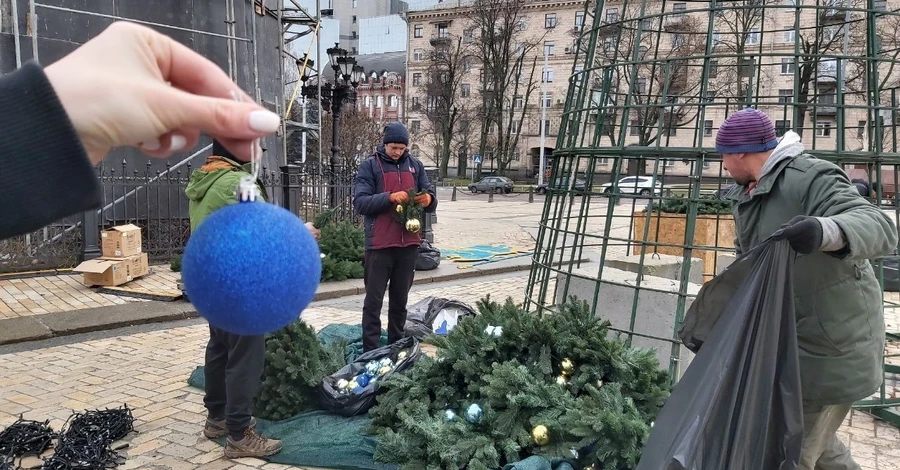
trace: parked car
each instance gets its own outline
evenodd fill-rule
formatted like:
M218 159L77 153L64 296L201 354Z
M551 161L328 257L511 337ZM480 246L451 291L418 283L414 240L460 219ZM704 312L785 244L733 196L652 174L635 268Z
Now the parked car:
M467 188L473 193L483 192L486 193L490 192L497 193L511 193L514 186L514 182L508 178L500 176L491 176L480 179L480 181L470 184Z
M563 177L555 179L549 183L542 184L536 187L536 192L539 194L545 194L551 188L554 190L569 190L570 177ZM586 181L576 177L572 185L572 189L576 191L586 191Z
M619 180L617 189L619 194L632 194L644 196L648 196L652 194L657 195L661 195L662 191L662 186L660 182L651 177L643 176L629 176ZM613 191L613 183L607 183L600 187L601 192L610 193Z

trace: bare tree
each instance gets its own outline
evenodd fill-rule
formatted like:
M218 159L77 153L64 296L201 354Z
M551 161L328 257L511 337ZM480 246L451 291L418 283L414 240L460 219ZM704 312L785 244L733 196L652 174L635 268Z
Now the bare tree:
M360 161L372 153L383 135L383 127L377 120L352 106L345 106L342 113L339 132L340 154L343 168L348 171L356 170ZM322 138L322 148L326 155L318 156L318 142L313 138L308 139L307 148L307 158L317 158L320 163L328 162L330 158L330 149L332 145L332 131L333 121L330 113L321 115L322 121L320 134Z
M419 87L426 98L425 115L425 125L420 134L432 136L440 151L436 159L442 177L446 177L452 153L452 144L459 127L459 122L467 106L466 99L471 91L464 82L471 53L470 49L461 36L449 35L445 37L436 37L431 40L432 47L429 64L424 72L424 80Z
M484 156L491 147L491 153L498 164L498 169L502 174L513 159L522 125L530 107L531 96L539 86L534 74L538 59L531 55L546 34L546 28L541 35L527 34L527 17L522 0L473 0L470 28L477 35L475 53L483 68L481 80L481 135L479 149Z

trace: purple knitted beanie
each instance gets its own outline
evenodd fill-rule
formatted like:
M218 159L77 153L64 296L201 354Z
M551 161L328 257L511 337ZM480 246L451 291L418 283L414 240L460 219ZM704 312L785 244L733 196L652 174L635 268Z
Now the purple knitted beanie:
M775 148L778 144L773 123L767 115L760 111L750 108L746 108L728 117L719 128L716 138L716 149L719 154L748 153L764 152Z

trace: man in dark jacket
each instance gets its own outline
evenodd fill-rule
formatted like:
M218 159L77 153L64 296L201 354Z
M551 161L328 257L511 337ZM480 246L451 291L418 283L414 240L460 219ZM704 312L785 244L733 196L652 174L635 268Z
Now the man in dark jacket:
M364 280L366 291L363 309L363 351L369 351L378 347L381 331L381 313L385 291L389 288L388 327L388 342L392 343L402 339L407 313L408 294L413 282L421 237L419 232L409 232L395 218L394 214L398 205L408 200L407 190L414 189L416 193L425 192L415 198L415 202L424 207L424 212L435 212L437 202L434 190L427 177L423 164L408 154L409 134L403 123L395 122L386 126L383 141L374 154L368 157L360 164L354 184L354 206L358 213L364 216L366 250Z
M794 263L793 294L795 303L803 408L804 432L799 470L841 470L860 469L835 433L856 401L867 397L878 390L882 383L885 331L882 291L869 260L891 254L897 246L898 237L896 225L884 212L864 199L840 167L806 153L799 135L790 131L779 141L770 117L754 109L747 109L731 115L721 126L716 137L716 146L725 166L737 183L727 196L732 202L737 235L736 246L738 254L750 250L776 232L776 239L787 239L798 254Z

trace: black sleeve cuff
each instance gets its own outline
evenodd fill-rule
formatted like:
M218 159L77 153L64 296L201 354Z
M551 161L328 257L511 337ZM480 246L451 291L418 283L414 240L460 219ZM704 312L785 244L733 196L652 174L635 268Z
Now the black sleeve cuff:
M102 196L100 183L73 125L40 65L29 61L18 70L0 78L0 129L5 130L0 142L0 166L4 175L0 197L0 240L36 230L50 223L87 210L99 208Z

